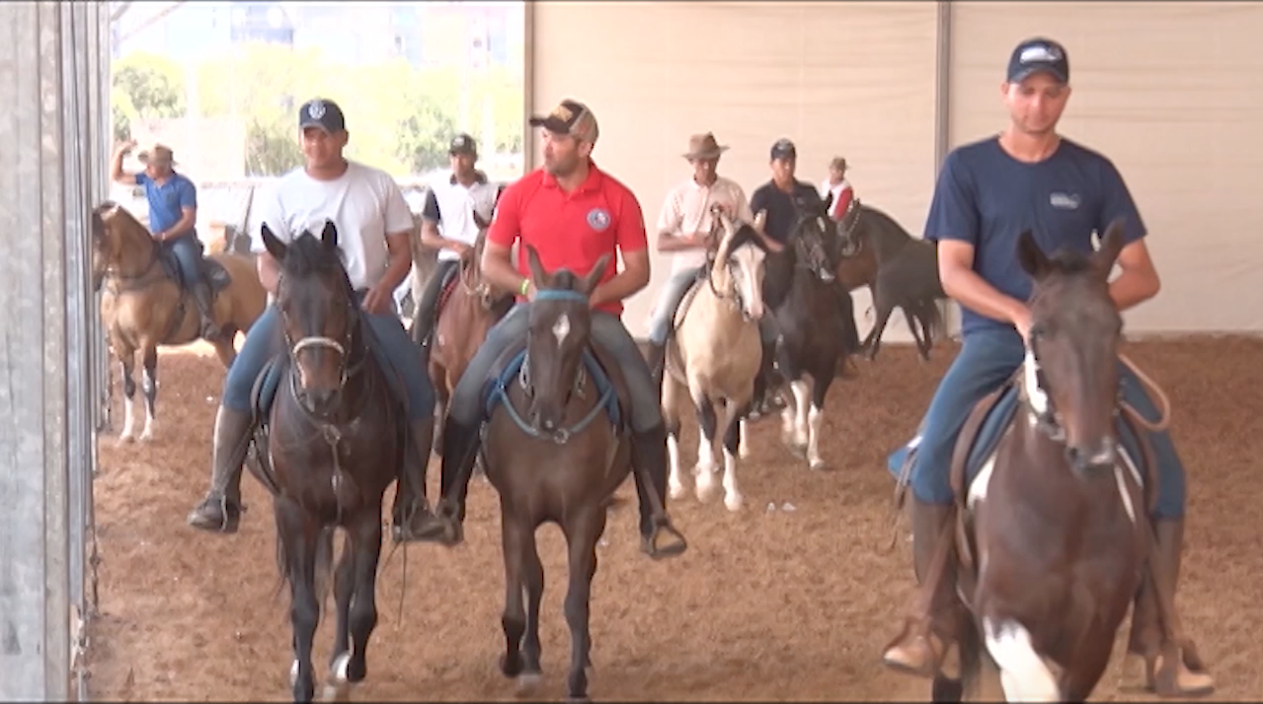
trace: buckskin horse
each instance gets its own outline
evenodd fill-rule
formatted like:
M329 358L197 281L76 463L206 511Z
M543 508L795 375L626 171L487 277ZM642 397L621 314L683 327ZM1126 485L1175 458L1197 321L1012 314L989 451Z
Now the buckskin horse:
M1019 236L1018 261L1035 281L1030 301L1032 325L1024 363L1009 383L975 405L958 439L951 470L957 501L954 539L944 534L930 567L927 582L956 570L960 603L948 608L959 631L961 681L938 676L934 683L935 700L959 700L963 689L977 680L984 648L998 667L1005 696L1010 701L1084 701L1092 693L1110 659L1115 635L1155 555L1147 508L1154 495L1153 462L1141 426L1148 422L1119 400L1118 348L1123 322L1109 295L1108 276L1123 244L1121 220L1110 224L1099 248L1091 257L1065 250L1046 257L1028 230ZM1168 637L1177 629L1169 593L1158 599L1161 624ZM1000 414L1002 396L1013 400L1007 413L988 421L996 444L977 443L987 414Z
M782 441L796 454L805 455L812 470L826 465L819 452L819 438L826 396L840 363L846 356L840 308L835 290L835 255L825 234L831 222L827 210L831 196L825 201L795 202L796 214L794 225L790 229L787 245L781 252L767 254L764 302L772 311L781 336L777 354L777 365L791 388L794 402L782 409ZM803 378L811 376L811 385Z
M724 233L710 262L706 277L693 285L676 314L675 330L668 342L662 398L670 464L669 488L673 499L682 496L678 440L682 404L691 399L699 420L699 445L694 487L699 501L706 501L713 490L715 470L714 443L718 430L723 445L725 506L735 512L743 504L736 477L737 456L747 457L745 418L750 409L756 377L760 369L761 349L758 321L764 314L762 291L766 250L756 231L762 231L766 214L757 215L753 223L736 222L719 208L715 216ZM723 410L722 424L715 412Z
M529 694L540 677L539 613L545 577L537 550L535 532L546 521L560 525L568 544L569 584L563 607L573 646L567 688L570 699L586 699L591 642L589 623L591 584L597 569L596 546L605 529L608 501L633 470L628 429L626 383L614 362L590 339L591 321L589 295L612 258L604 254L583 279L567 270L545 271L533 246L525 245L535 294L530 304L526 347L512 346L497 363L487 399L490 415L483 432L482 449L485 475L499 493L507 596L502 621L507 647L499 666L506 677L516 678L521 694ZM663 507L656 504L654 514L663 515Z
M913 237L888 214L854 199L835 226L840 246L837 275L849 291L867 284L871 292L874 309L874 326L861 345L870 360L875 359L885 327L895 308L901 308L922 360L927 362L933 342L932 328L942 329L942 319L934 302L947 297L941 286L937 269L937 250L933 243Z
M200 316L188 293L180 286L177 265L164 254L163 247L129 211L114 202L105 201L91 211L93 290L102 292L100 310L110 347L121 363L125 418L120 443L134 440L134 396L136 389L133 374L136 352L141 351L146 409L145 425L139 439L146 441L153 439L157 390L157 350L160 345L183 345L201 338ZM222 253L203 258L203 275L210 281L213 320L220 328L221 336L209 340L226 369L235 358L234 338L237 332L247 332L267 305L267 293L261 284L251 257Z
M264 245L279 264L281 275L276 302L288 351L274 359L259 378L280 377L273 386L256 383L255 404L267 422L255 434L255 460L249 467L272 494L277 535L277 560L282 579L290 584L294 658L291 679L294 701L310 701L315 690L311 653L333 555L334 530L341 527L347 538L332 581L337 617L326 691L338 696L366 676L366 649L377 620L375 588L382 541L382 498L386 489L399 473L409 441L403 409L394 401L383 364L368 344L369 328L360 311L338 251L336 227L328 222L319 239L306 230L289 245L280 242L265 225L262 230ZM271 388L272 398L260 398L262 388Z
M480 264L488 224L476 212L472 215L480 231L472 248L461 257L457 273L446 285L439 298L430 349L428 371L435 388L437 425L435 431L434 452L441 453L442 426L446 413L446 404L455 386L490 329L513 305L513 295L496 289L481 273ZM420 326L413 324L414 342L419 334Z

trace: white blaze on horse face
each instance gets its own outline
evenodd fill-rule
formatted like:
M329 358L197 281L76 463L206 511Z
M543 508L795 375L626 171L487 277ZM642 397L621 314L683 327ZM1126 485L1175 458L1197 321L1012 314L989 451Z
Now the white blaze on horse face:
M559 348L571 331L571 325L567 314L563 312L558 318L553 326L552 331L557 341Z
M1043 659L1034 649L1029 632L1020 624L1014 621L1004 621L997 624L991 617L984 617L983 624L986 647L999 669L1003 691L1007 701L1054 702L1062 700L1055 676Z
M1024 385L1027 397L1032 408L1038 414L1042 415L1048 412L1049 404L1046 392L1040 387L1037 374L1038 370L1038 364L1031 349L1027 346L1024 363Z
M737 252L735 257L740 275L737 285L738 291L745 305L745 315L754 320L759 320L764 314L764 307L757 275L761 264L761 258L762 252L752 245L743 245Z

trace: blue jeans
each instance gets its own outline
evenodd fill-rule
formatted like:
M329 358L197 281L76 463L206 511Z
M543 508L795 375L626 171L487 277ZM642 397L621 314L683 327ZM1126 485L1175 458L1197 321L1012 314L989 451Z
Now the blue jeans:
M657 305L651 318L648 339L651 343L661 346L666 344L673 319L685 294L690 286L696 279L702 267L679 271L669 278L660 293ZM759 322L760 337L763 344L767 345L775 342L779 334L772 311L766 310Z
M434 394L430 379L423 365L421 350L411 339L394 310L390 310L382 314L364 314L380 352L402 378L407 394L409 420L414 421L432 417L434 408ZM249 412L253 386L267 361L285 349L279 313L274 303L268 305L252 326L236 358L228 370L225 378L222 403L225 407L238 412ZM359 292L356 298L361 300L364 292Z
M630 412L632 429L639 432L650 430L662 422L659 396L646 361L619 317L606 312L593 310L591 320L591 337L596 344L614 357L626 382L631 406ZM528 329L529 303L518 303L489 331L485 340L469 363L453 391L448 410L449 416L465 426L472 426L479 422L485 410L483 393L496 360L510 347L524 339Z
M950 464L955 442L971 409L984 397L1008 380L1024 362L1025 348L1016 330L985 329L973 332L964 338L962 349L941 381L927 409L920 433L921 438L911 470L910 485L916 498L926 503L947 504L954 500L949 477ZM1184 468L1168 432L1150 433L1149 439L1154 451L1159 479L1159 492L1154 513L1158 519L1178 519L1184 515L1186 493ZM1159 416L1142 385L1130 370L1119 362L1122 397L1148 420L1155 421Z
M164 242L163 246L171 252L178 264L185 289L191 289L201 280L200 263L202 256L200 243L195 234L186 234L176 239Z

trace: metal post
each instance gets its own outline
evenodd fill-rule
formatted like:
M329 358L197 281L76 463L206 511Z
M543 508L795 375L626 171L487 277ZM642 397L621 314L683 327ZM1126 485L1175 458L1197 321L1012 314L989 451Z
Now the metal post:
M935 182L941 166L952 146L950 128L952 55L952 13L951 0L939 0L936 4L937 25L936 38L936 52L934 170L933 178ZM941 301L938 305L944 329L935 333L942 335L956 335L959 331L959 310L953 301Z

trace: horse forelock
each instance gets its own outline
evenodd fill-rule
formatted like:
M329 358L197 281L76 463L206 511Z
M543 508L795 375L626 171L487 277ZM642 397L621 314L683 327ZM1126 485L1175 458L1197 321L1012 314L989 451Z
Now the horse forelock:
M753 227L748 223L740 222L730 241L728 248L729 255L741 247L748 244L753 245L766 254L768 249L766 244Z

